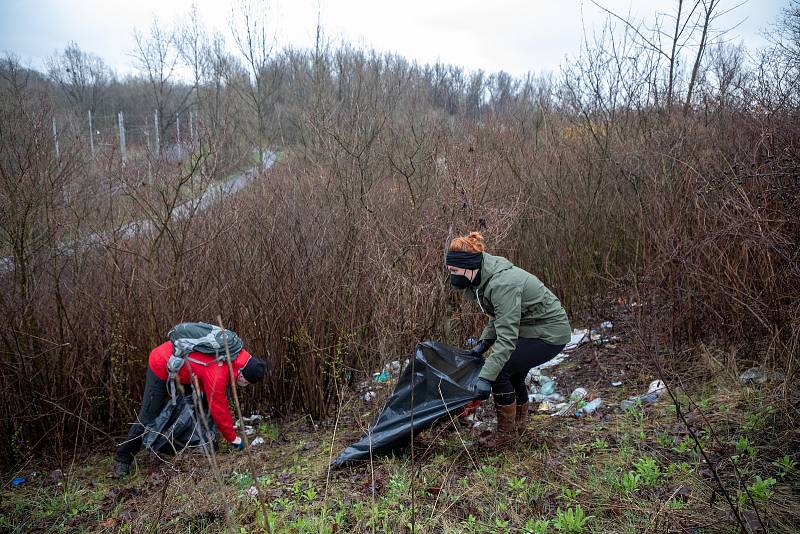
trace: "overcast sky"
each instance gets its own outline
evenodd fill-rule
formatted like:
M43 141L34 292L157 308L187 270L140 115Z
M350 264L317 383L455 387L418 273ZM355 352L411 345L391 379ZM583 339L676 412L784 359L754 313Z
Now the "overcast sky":
M279 43L308 48L313 42L318 10L327 37L336 41L344 39L354 44L397 53L420 62L442 62L460 65L470 70L506 71L518 76L528 72L555 71L566 56L574 56L578 53L584 28L590 31L601 26L608 16L590 0L481 0L274 0L268 3ZM167 26L189 12L193 0L0 0L0 51L14 53L27 65L42 69L46 58L73 40L83 49L97 54L120 73L130 73L133 28L147 29L154 16ZM773 23L788 0L751 0L719 20L720 27L736 27L725 38L752 48L764 46L763 30ZM672 12L676 0L597 0L600 4L621 15L651 19L658 13ZM202 19L208 27L228 34L231 7L238 0L194 0ZM742 0L723 0L723 7L734 7Z

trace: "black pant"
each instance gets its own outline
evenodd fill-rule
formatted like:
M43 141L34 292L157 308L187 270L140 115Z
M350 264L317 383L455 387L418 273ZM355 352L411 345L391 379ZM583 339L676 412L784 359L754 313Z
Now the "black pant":
M136 422L131 426L127 438L116 450L115 460L125 463L132 463L135 455L142 448L142 438L144 431L144 426L151 424L161 412L169 398L166 381L161 380L148 366L143 398Z
M540 365L550 360L560 353L565 345L552 345L540 339L518 338L515 349L497 377L492 384L492 390L496 404L501 405L508 405L514 403L516 397L516 404L520 405L528 402L528 392L525 382L526 375L532 368Z

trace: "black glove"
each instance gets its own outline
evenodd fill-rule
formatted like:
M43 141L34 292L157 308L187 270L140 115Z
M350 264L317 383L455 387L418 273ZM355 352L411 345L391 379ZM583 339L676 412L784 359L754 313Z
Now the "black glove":
M476 356L480 356L484 354L494 343L496 339L481 339L478 344L469 351L472 355Z
M473 391L477 395L479 399L484 400L489 398L491 394L491 390L492 386L491 382L483 378L478 378L474 386Z

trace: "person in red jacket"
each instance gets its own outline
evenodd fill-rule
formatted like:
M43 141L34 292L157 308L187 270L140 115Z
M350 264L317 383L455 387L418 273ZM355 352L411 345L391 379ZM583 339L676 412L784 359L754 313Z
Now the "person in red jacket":
M117 448L112 476L122 478L128 474L135 455L142 448L142 439L146 426L152 424L170 398L167 385L168 376L167 363L173 351L172 341L168 341L153 349L150 354L143 399L136 422L132 424L126 440ZM235 448L240 450L244 448L242 440L236 434L226 392L230 381L230 373L226 361L218 362L213 356L194 351L187 358L186 362L178 373L178 380L186 386L192 384L192 375L195 375L208 403L210 414L223 437ZM265 362L242 349L232 363L236 384L243 387L263 380L267 367ZM207 363L203 365L196 362Z

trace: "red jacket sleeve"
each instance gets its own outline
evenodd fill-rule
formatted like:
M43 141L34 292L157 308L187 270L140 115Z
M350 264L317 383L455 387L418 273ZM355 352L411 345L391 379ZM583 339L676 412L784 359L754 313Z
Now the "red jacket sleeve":
M233 422L233 417L230 411L227 398L226 391L229 379L229 371L227 366L221 365L210 369L207 378L203 383L204 391L207 397L210 413L220 432L228 442L232 442L237 438Z

